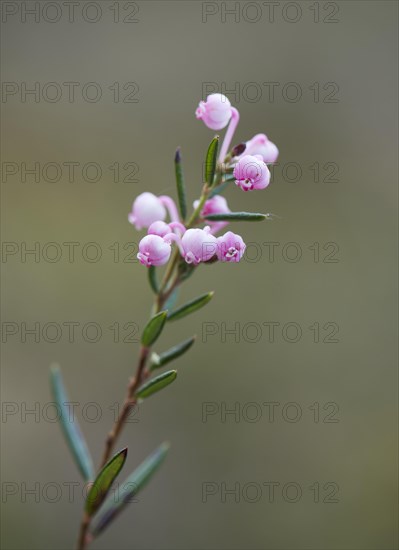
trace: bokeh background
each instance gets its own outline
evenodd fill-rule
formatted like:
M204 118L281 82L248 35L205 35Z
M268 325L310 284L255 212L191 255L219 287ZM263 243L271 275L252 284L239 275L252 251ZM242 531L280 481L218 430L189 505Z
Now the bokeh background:
M143 267L131 261L133 249L128 244L140 238L126 218L134 197L145 190L175 196L173 157L176 146L181 145L190 202L200 194L204 154L213 133L194 117L194 110L207 91L225 91L242 116L234 143L264 131L280 147L280 165L275 168L273 184L265 191L244 194L232 186L226 193L231 209L271 212L279 217L261 224L236 224L233 228L250 244L247 260L237 265L202 266L180 295L179 301L215 289L214 301L198 313L167 328L156 347L160 351L196 332L196 346L176 364L179 374L176 383L143 405L118 442L129 447L126 474L164 439L172 443L167 461L140 497L92 547L99 549L397 549L397 461L396 290L397 2L368 1L276 3L273 23L263 2L148 1L135 3L98 1L94 3L79 2L71 22L64 2L60 13L50 2L3 2L2 45L2 144L3 334L2 369L2 547L7 550L72 548L83 504L81 484L70 500L67 485L80 480L57 423L53 423L48 377L50 363L59 361L70 396L96 462L137 357L138 343L124 341L134 327L136 339L148 316L152 297ZM101 166L99 182L88 182L82 167L91 162ZM23 162L29 168L39 162L39 181L29 174L23 182ZM85 324L95 322L102 332L96 344L87 340L96 337ZM95 82L103 94L96 103L87 101L95 91L88 83ZM63 167L58 182L52 164L43 176L43 166L50 162ZM70 262L65 242L76 242L75 259ZM75 98L69 102L65 82L75 82ZM51 103L56 88L46 87L52 81L63 90L60 99ZM271 100L264 83L276 82L276 96ZM278 322L274 342L269 341L269 322ZM67 323L76 322L74 341L69 342ZM203 498L204 483L211 483L216 493ZM75 175L69 179L66 162L77 162ZM278 482L274 498L269 500L268 482ZM268 417L269 402L277 402L274 420ZM39 98L21 93L39 85ZM268 253L271 241L276 243L274 262ZM203 407L211 407L215 414L203 418ZM136 166L133 181L121 181ZM24 5L39 12L24 16ZM38 337L23 331L38 326ZM293 341L297 326L302 331L297 343ZM23 253L37 246L38 256ZM226 409L237 410L237 416L223 414ZM319 503L315 498L316 482L320 487ZM297 486L303 493L292 503ZM119 176L109 167L119 163ZM314 342L317 325L321 341ZM237 496L223 491L237 488ZM224 332L236 328L237 336Z

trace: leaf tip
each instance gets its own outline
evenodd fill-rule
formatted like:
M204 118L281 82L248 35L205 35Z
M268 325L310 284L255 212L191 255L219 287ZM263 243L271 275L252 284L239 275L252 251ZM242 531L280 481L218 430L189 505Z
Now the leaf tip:
M169 441L165 441L160 445L159 450L162 452L166 454L169 450L171 446L171 443Z
M128 447L124 447L126 448L123 448L120 452L121 456L122 454L126 460L126 458L128 453Z
M56 375L56 374L60 373L61 369L59 364L55 362L54 362L50 364L50 372L52 375Z

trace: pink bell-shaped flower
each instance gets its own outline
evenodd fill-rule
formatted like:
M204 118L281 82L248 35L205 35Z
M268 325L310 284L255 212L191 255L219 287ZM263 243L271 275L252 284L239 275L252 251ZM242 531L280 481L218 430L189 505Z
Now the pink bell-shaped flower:
M128 218L129 222L135 226L137 230L149 227L153 222L161 220L161 221L165 220L167 212L164 206L159 198L153 194L148 192L144 192L137 197L133 203L131 212L129 213Z
M158 235L151 234L144 237L141 240L139 244L139 252L137 257L142 265L148 266L160 266L167 263L171 254L171 242Z
M239 160L235 166L233 173L235 178L235 183L244 191L265 189L269 184L271 175L267 166L260 155L245 155L239 159Z
M239 262L243 255L245 251L246 246L241 236L229 231L222 236L217 239L217 251L216 253L219 260L225 262Z
M201 262L205 262L211 259L216 254L216 239L210 232L210 227L208 225L203 229L196 228L194 229L188 229L184 234L181 240L182 254L187 263L199 264Z
M148 235L157 235L161 237L164 237L172 231L170 225L162 221L155 221L149 226L148 231Z
M245 155L260 155L265 163L270 164L276 162L279 154L279 150L275 144L269 140L265 134L257 134L250 140L246 142Z
M206 201L202 210L200 214L202 218L209 214L223 214L231 212L228 206L225 198L220 195L216 195ZM229 223L224 221L207 221L211 228L211 232L214 234L224 228ZM199 201L195 201L193 205L195 209L198 205Z
M213 130L220 130L226 127L232 115L232 109L230 101L225 95L219 93L215 93L208 96L206 101L200 101L199 105L195 113L197 119L202 119L207 127Z

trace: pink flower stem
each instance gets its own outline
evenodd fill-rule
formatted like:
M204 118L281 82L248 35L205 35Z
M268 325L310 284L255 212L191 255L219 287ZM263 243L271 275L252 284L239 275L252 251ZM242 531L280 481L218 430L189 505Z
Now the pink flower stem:
M186 229L184 225L182 223L178 222L173 222L168 225L171 227L174 231L174 229L178 229L181 235L185 233Z
M180 236L175 234L176 233L170 233L164 236L164 240L168 242L172 242L172 241L176 243L178 247L181 254L183 255L184 253L183 246L182 248L181 242L181 238Z
M180 222L179 216L178 213L177 208L174 201L168 196L164 195L158 197L161 202L167 209L169 213L170 218L172 222Z
M232 140L235 131L239 121L239 113L236 108L232 107L232 114L230 122L224 138L224 140L220 151L219 160L220 164L224 162L227 152Z

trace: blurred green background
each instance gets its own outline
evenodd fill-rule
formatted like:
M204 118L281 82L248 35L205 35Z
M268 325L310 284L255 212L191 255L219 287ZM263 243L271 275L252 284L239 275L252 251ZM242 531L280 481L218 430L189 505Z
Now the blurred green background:
M182 293L180 300L215 289L214 301L195 315L167 327L156 349L161 350L196 332L197 345L176 364L179 374L176 383L141 406L135 422L128 425L118 444L129 446L126 474L164 439L173 443L166 463L139 498L92 548L189 549L397 549L397 457L396 292L397 2L371 1L276 3L273 23L265 2L80 2L70 23L66 2L58 10L48 2L26 2L26 10L39 6L38 16L24 15L22 2L3 2L2 45L2 240L3 321L2 372L2 548L7 549L68 549L74 545L83 502L81 484L70 500L67 484L80 480L57 423L50 422L49 364L59 361L71 397L96 462L137 357L138 343L122 341L135 326L139 332L147 318L152 298L143 266L124 260L140 237L126 219L133 199L144 190L175 196L173 158L176 146L181 145L190 202L200 194L203 158L213 133L193 116L210 83L226 93L242 115L234 143L264 131L280 148L280 164L275 170L273 183L265 192L244 193L233 187L226 192L231 209L271 212L279 216L269 223L233 225L250 246L247 261L234 265L201 266ZM53 164L37 183L31 174L22 179L23 164L42 168L50 162L63 167L58 182ZM98 163L103 174L96 183L84 178L85 163ZM76 242L75 257L70 263L65 242ZM20 94L39 82L39 97ZM74 82L75 98L69 102L65 82ZM69 343L67 322L76 322L74 341ZM278 322L274 342L269 341L269 322ZM102 329L97 343L86 341L94 336L93 322ZM269 98L265 82L276 82L274 99ZM77 162L75 175L69 179L66 162ZM97 102L86 101L96 92L90 81L103 93ZM96 251L86 243L95 242L102 258L90 263ZM136 181L121 181L137 165ZM277 402L274 420L268 416L269 402ZM269 499L268 482L277 482L274 498ZM24 248L38 248L38 257L23 254ZM276 243L274 262L268 256L271 241ZM63 91L58 101L50 102L57 90L52 81ZM36 325L39 337L23 333ZM204 498L204 482L215 491ZM216 413L203 418L204 406ZM119 177L109 168L119 162ZM237 416L223 412L235 408ZM224 332L236 328L237 336ZM319 503L314 496L319 483ZM36 487L36 496L25 492Z

